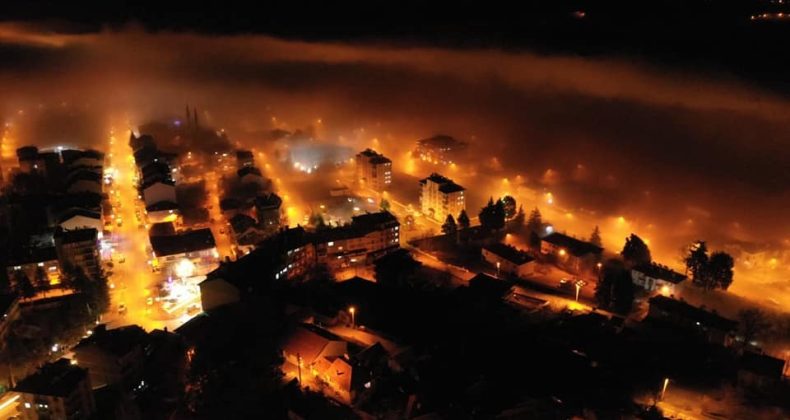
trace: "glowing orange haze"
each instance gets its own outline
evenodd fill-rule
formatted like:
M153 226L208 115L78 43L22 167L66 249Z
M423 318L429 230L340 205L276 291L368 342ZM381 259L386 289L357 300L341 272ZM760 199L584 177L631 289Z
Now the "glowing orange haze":
M0 25L0 41L7 56L0 64L0 83L4 88L0 111L17 126L17 142L98 144L109 116L127 115L132 123L164 115L180 115L186 103L199 105L204 122L225 128L232 138L265 151L268 130L309 128L324 140L356 147L373 146L393 158L403 171L427 171L405 158L415 139L443 132L471 142L474 162L442 170L471 190L470 209L480 205L489 195L514 194L528 209L537 205L558 228L585 237L598 223L608 248L617 250L631 231L648 239L656 260L678 268L680 248L695 239L707 239L711 248L728 250L737 257L736 278L732 291L786 312L790 306L790 151L790 102L783 98L719 76L679 73L621 59L589 59L508 52L294 42L259 36L213 37L190 34L147 34L137 31L63 36L8 24ZM545 199L551 191L553 204Z

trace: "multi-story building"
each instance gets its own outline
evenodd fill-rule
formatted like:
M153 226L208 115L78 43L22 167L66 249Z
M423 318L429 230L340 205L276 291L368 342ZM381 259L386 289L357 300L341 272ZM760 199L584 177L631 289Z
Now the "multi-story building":
M468 146L465 142L460 141L450 136L444 135L437 135L432 137L424 139L418 141L414 154L422 160L436 164L448 165L456 162L461 158L463 153Z
M392 183L392 164L391 160L371 149L366 149L356 155L356 168L357 178L362 185L379 192L383 191Z
M20 301L19 296L13 293L0 293L0 350L4 349L6 345L6 338L10 330L10 326L21 316Z
M592 269L601 259L603 249L594 244L557 232L553 232L541 239L540 252L544 255L549 256L562 266L567 270L577 273Z
M203 228L174 235L160 236L150 236L150 241L154 255L153 266L167 275L172 277L187 275L204 275L215 268L219 261L219 256L213 235L209 228ZM182 271L182 267L189 268Z
M396 218L388 211L366 214L353 217L351 224L316 232L314 240L318 262L325 263L333 269L357 265L369 264L377 258L399 248L400 244L399 229L400 225Z
M461 211L465 209L465 189L451 180L437 173L433 173L428 177L420 180L421 191L420 196L421 211L427 216L442 222L446 219L447 215L452 215L457 218Z
M651 263L637 266L631 269L631 277L634 284L641 287L648 293L652 293L657 291L666 296L673 295L675 291L675 286L685 280L686 276L660 264Z
M26 420L53 419L89 419L95 413L96 409L90 378L88 370L73 364L67 359L60 359L56 362L45 364L35 373L20 381L14 389L19 395L17 409L21 418Z
M275 230L280 227L282 199L275 193L270 193L256 197L255 202L255 210L259 226L265 230Z
M316 259L315 246L310 241L307 232L301 227L283 229L260 243L253 251L230 264L224 264L208 274L206 280L200 283L202 309L208 310L241 300L245 295L267 289L272 281L292 280L303 276L315 265Z
M236 157L237 169L241 169L244 167L248 167L255 166L254 157L252 151L248 150L236 150Z
M481 250L482 255L485 260L497 269L497 274L504 273L521 277L526 277L533 273L535 264L533 263L534 259L526 252L509 245L497 242L489 245L484 245Z
M98 231L93 228L67 231L61 230L56 231L54 235L55 247L58 259L62 267L80 267L90 277L94 279L98 279L101 273L98 237Z
M13 286L16 281L17 276L24 275L35 285L41 287L60 284L61 278L61 268L55 247L50 245L40 247L32 246L26 246L17 250L13 250L7 262L6 271Z
M105 385L119 385L122 389L127 391L139 383L143 373L144 352L148 337L147 333L140 326L132 325L108 330L104 323L95 328L93 334L80 341L73 349L75 357L80 366L88 369L92 385L98 388Z

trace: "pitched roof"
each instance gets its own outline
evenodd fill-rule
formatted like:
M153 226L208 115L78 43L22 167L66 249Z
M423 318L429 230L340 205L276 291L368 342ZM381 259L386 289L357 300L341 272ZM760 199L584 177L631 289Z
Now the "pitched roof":
M451 148L455 147L458 148L466 146L466 143L458 140L448 135L440 134L432 137L427 138L418 140L418 144L422 146L434 148Z
M656 295L648 300L651 308L655 307L666 312L673 314L708 327L715 328L725 331L731 331L736 328L737 322L723 317L717 314L698 307L693 306L685 302L660 295Z
M494 243L492 244L483 246L483 248L496 255L517 265L522 265L534 260L535 259L525 252L507 244L499 243Z
M87 379L88 375L88 371L75 365L71 365L69 360L62 358L55 362L46 364L40 368L33 374L20 381L14 389L15 391L24 393L62 397L67 397L76 389L81 382Z
M71 208L63 213L60 218L60 224L76 216L81 216L94 219L101 220L101 214L93 211L82 208Z
M189 231L175 235L165 236L156 236L150 237L151 245L156 256L165 256L198 251L214 248L216 246L212 231L208 228Z
M243 232L249 229L258 223L251 217L247 215L243 214L236 214L231 218L229 222L234 232L238 234Z
M654 263L637 266L632 269L652 278L664 280L676 284L686 280L686 276L675 271L666 266Z
M255 204L256 208L265 209L275 209L280 207L282 203L282 199L278 195L273 193L266 194L260 195L255 198Z
M591 243L580 240L558 232L554 232L542 238L541 240L566 249L569 254L579 257L589 254L600 254L604 249Z
M253 166L245 166L237 171L237 175L240 179L241 178L247 175L254 175L259 177L263 177L261 171L257 168Z
M310 324L301 324L290 333L283 344L283 351L292 354L298 354L304 363L309 364L315 362L326 346L333 341L343 341L341 338L330 332Z

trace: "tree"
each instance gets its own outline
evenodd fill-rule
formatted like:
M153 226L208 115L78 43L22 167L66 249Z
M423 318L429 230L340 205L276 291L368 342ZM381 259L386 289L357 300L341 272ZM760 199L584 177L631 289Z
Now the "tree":
M518 210L516 214L513 219L513 224L518 228L522 228L524 225L526 217L522 206L519 206Z
M712 254L709 260L707 271L709 280L709 288L720 288L726 291L732 283L734 274L733 270L734 266L734 261L733 257L725 252L717 251Z
M465 210L461 210L457 220L458 222L458 227L460 227L460 229L468 229L470 226L470 220Z
M47 275L43 268L44 267L36 267L36 271L35 275L34 284L37 289L43 289L49 287L49 280Z
M416 273L422 264L414 259L408 250L401 248L381 257L374 262L374 269L377 282L384 287L403 287L413 285L416 279Z
M745 346L752 342L770 327L770 325L764 312L756 308L750 308L739 311L737 315L740 335L741 335Z
M632 266L636 266L651 263L652 259L648 246L640 237L632 233L626 240L625 244L621 252L621 256L624 258L625 262Z
M385 198L381 198L380 203L379 205L381 210L386 211L390 211L391 206L390 202L386 199Z
M602 239L601 239L599 227L596 225L593 230L589 239L589 242L599 247L602 247Z
M314 226L316 230L322 230L327 228L327 225L322 214L318 212L316 212L311 214L310 218L309 223Z
M500 200L502 201L506 219L509 220L515 217L517 209L516 201L511 195L506 195Z
M22 271L16 271L14 275L14 289L16 293L25 298L31 298L35 296L36 292L35 288L30 280L26 274Z
M620 313L627 314L632 308L635 293L633 283L630 274L623 261L615 259L609 259L603 265L600 277L595 290L595 299L599 306L603 308L611 308Z
M543 226L542 215L538 208L536 206L531 212L528 219L526 225L529 231L539 234Z
M446 220L442 226L442 232L447 235L451 235L455 233L457 231L457 227L456 222L452 215L448 213Z
M709 260L707 247L705 241L698 241L690 247L689 251L684 260L687 270L692 276L692 280L695 285L702 286L708 283L706 279L707 275L707 269Z
M505 213L503 201L498 199L495 203L491 197L486 206L482 208L479 214L480 223L483 228L490 231L498 230L503 228L505 223Z

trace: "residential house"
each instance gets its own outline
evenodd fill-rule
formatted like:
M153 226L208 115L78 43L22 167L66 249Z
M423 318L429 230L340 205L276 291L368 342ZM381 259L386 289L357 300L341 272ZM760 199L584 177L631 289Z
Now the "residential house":
M209 228L204 228L167 236L153 236L149 238L154 254L154 267L169 275L175 276L176 265L184 261L188 261L194 265L194 275L203 275L214 269L219 260L219 256L213 235Z
M12 250L6 263L6 272L12 284L14 284L16 276L23 273L33 284L42 287L46 287L59 284L61 281L61 267L57 255L56 248L52 245L46 245L44 246L26 246Z
M282 200L276 193L270 193L258 196L257 196L254 202L256 217L260 226L264 229L268 231L279 229L281 217L281 210Z
M55 362L45 364L34 373L20 381L13 390L20 395L17 408L20 417L25 420L54 419L87 420L93 415L96 409L89 373L87 369L73 364L67 359L60 359Z
M237 169L241 169L245 167L251 167L255 166L254 157L252 151L248 150L236 150L236 157Z
M98 231L92 227L87 229L69 230L57 230L54 235L55 249L60 263L62 267L80 267L89 278L98 279L101 275L101 267L100 263Z
M400 247L400 225L397 219L390 213L386 211L375 213L353 216L351 224L317 231L314 236L314 240L318 262L327 264L331 268L335 269L357 265L370 264L374 260Z
M98 212L82 208L71 208L62 213L58 220L59 220L58 226L64 230L95 229L99 232L102 232L104 225L102 219L102 215Z
M552 257L560 265L567 270L578 273L592 268L596 263L600 261L603 250L602 248L591 243L557 232L553 232L548 235L541 238L541 245L540 252L544 255Z
M6 337L10 331L10 327L15 321L19 319L21 313L20 308L20 299L18 295L14 293L2 293L0 296L0 350L4 349L6 345Z
M177 220L180 213L178 205L174 202L168 201L161 201L154 204L146 206L146 212L148 220L152 223L169 222L173 222Z
M142 186L143 199L146 205L147 206L151 206L161 202L168 202L177 203L175 182L169 181L160 181L156 180Z
M83 339L72 349L79 366L87 368L90 375L91 384L96 387L107 385L117 385L122 389L128 391L139 384L142 377L146 346L148 335L142 328L136 325L125 326L113 329L107 329L105 323L96 327L91 335Z
M512 246L501 243L494 243L492 244L483 246L481 252L484 260L496 268L498 273L504 273L520 277L525 277L533 274L535 265L534 258L527 253Z
M697 333L710 343L728 346L732 344L738 322L722 317L714 312L693 306L683 301L660 295L656 295L649 299L649 309L647 319L670 323L678 327Z
M651 263L638 266L631 269L631 276L633 283L641 288L648 293L659 292L665 296L674 295L676 285L686 280L686 276L660 264Z

